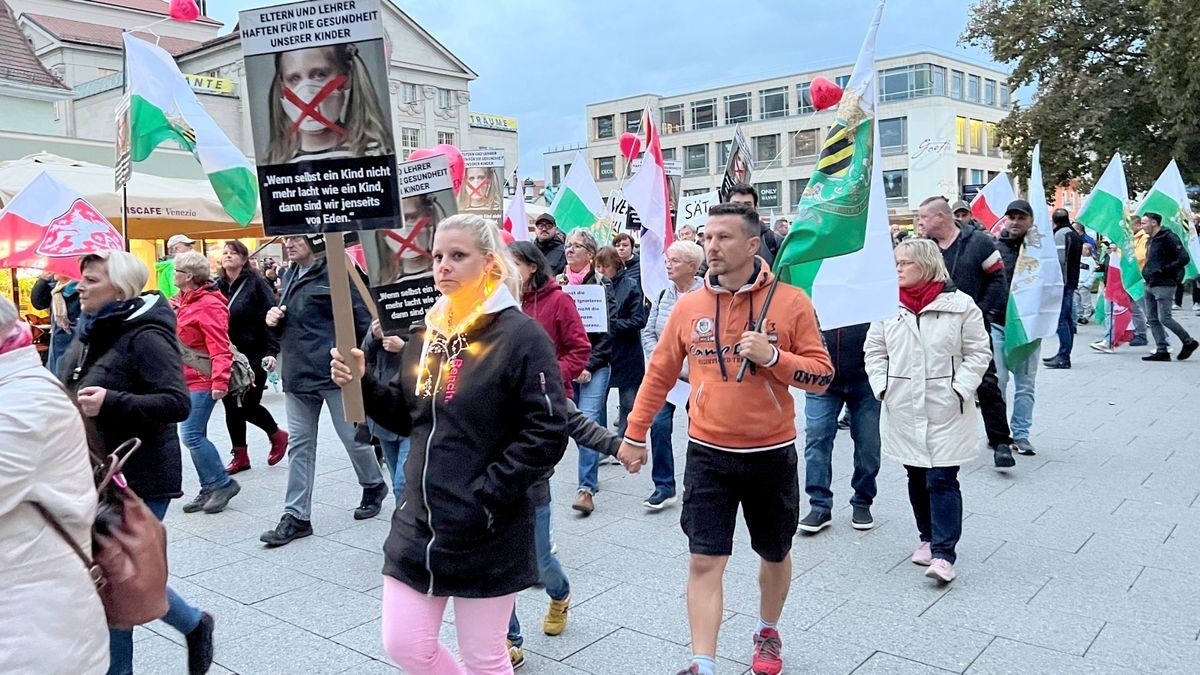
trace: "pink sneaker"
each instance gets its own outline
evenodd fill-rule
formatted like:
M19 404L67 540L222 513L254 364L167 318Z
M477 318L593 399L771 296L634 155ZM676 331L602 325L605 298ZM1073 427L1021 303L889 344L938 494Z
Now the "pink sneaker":
M923 566L929 566L932 561L931 546L929 542L922 541L919 546L914 552L912 556L912 563Z
M955 572L952 564L945 560L941 559L934 559L929 566L925 573L925 576L936 579L944 583L950 583L955 577Z

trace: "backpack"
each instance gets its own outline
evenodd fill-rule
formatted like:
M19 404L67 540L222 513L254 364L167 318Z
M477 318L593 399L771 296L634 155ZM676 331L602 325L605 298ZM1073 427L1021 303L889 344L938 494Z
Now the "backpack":
M232 356L231 372L227 394L240 398L255 385L255 374L247 357L238 350L231 342L230 349ZM210 355L187 346L179 342L183 363L211 379L212 375L212 364Z

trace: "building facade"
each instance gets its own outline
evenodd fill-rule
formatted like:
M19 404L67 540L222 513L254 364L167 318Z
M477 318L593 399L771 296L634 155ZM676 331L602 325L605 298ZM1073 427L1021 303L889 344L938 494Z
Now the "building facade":
M0 108L0 132L27 131L47 135L41 141L48 152L59 152L61 138L114 142L116 133L114 112L123 92L123 61L122 32L131 28L136 36L155 41L172 55L198 95L200 102L232 141L248 158L254 155L248 102L243 101L244 66L238 31L219 35L222 24L205 16L191 23L163 21L169 6L166 0L1 0L44 68L68 88L56 124L27 130L19 126L28 116ZM469 85L478 75L390 0L381 0L389 63L390 108L398 154L403 157L415 149L446 143L465 149L503 147L514 165L517 157L517 132L515 119L471 113ZM191 161L187 177L203 177L197 164L185 154L180 161ZM0 160L15 159L7 150L0 146ZM487 125L486 120L507 119L509 124ZM473 118L484 119L485 123L471 124ZM153 170L140 165L134 170Z
M808 93L812 80L820 75L845 86L854 64L842 66L670 96L644 94L587 105L587 160L603 195L616 187L626 168L617 143L624 132L639 132L643 112L648 109L657 113L665 159L681 161L685 170L680 189L685 196L719 188L736 124L740 126L754 157L752 181L759 192L762 215L792 215L813 171L821 146L835 117L835 109L817 112ZM1006 169L1009 161L999 147L995 126L1011 109L1012 97L1003 71L932 51L879 60L879 90L877 116L889 215L894 222L912 222L918 204L926 197L941 194L957 200L964 185L981 185ZM547 182L552 184L552 162L547 158Z

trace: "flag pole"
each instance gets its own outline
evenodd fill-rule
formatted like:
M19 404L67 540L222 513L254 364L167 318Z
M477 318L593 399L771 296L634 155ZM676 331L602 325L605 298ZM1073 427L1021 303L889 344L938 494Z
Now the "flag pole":
M128 209L127 186L122 185L122 202L121 221L122 235L125 251L129 252L131 249L128 233Z
M768 311L774 295L779 283L779 277L776 275L770 286L758 319L755 324L754 329L755 332L762 332L764 326L766 321ZM742 382L750 361L744 357L736 378L736 382Z

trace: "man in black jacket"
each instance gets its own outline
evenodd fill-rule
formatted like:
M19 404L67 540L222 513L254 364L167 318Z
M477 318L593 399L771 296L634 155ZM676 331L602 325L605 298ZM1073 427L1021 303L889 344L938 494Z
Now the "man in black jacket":
M354 512L355 519L368 519L377 514L388 491L372 446L355 440L355 426L345 420L341 390L331 379L328 364L330 351L335 345L333 313L323 235L286 236L283 243L292 266L283 274L283 288L278 306L269 309L265 321L279 338L279 351L263 359L269 370L275 370L277 356L281 357L282 377L289 431L289 476L284 514L276 528L261 535L260 540L271 546L279 546L312 534L311 519L312 490L315 479L318 423L323 405L328 408L335 430L345 448L363 491L362 503ZM351 288L358 342L366 335L371 317L355 289Z
M552 214L542 214L535 219L536 244L545 257L555 275L562 274L566 264L565 249L563 240L557 227L556 220Z
M1071 354L1076 326L1074 315L1074 297L1079 282L1080 264L1082 256L1083 239L1072 227L1069 213L1064 209L1056 209L1052 215L1054 238L1064 282L1063 297L1057 332L1059 347L1057 354L1042 360L1049 369L1069 369L1071 365Z
M1185 269L1190 258L1178 235L1163 226L1161 214L1151 212L1144 215L1144 230L1149 237L1146 260L1142 270L1146 288L1144 300L1149 326L1157 344L1156 353L1143 357L1143 361L1170 361L1169 342L1164 327L1169 329L1179 338L1183 345L1177 359L1186 360L1200 345L1172 316L1172 306L1175 289L1182 280Z
M934 240L941 250L951 278L958 289L971 296L984 315L985 325L990 328L999 319L1003 326L1003 313L1007 303L1008 285L1001 257L991 236L979 230L962 230L954 220L948 201L942 195L924 199L918 211L918 223L927 237ZM995 465L1000 468L1015 466L1011 448L1013 440L1008 426L1006 405L1000 388L994 359L989 365L977 393L989 443L993 450Z
M870 508L877 493L876 478L880 469L881 444L879 427L880 403L875 397L868 380L864 360L864 346L869 323L823 331L823 338L834 365L834 379L828 390L821 394L806 393L805 461L806 465L805 488L810 500L810 511L798 524L801 531L815 533L830 525L832 520L833 494L830 488L832 477L832 453L838 426L838 414L844 405L848 407L851 435L854 445L852 487L854 493L850 500L852 508L852 528L866 531L875 527Z

